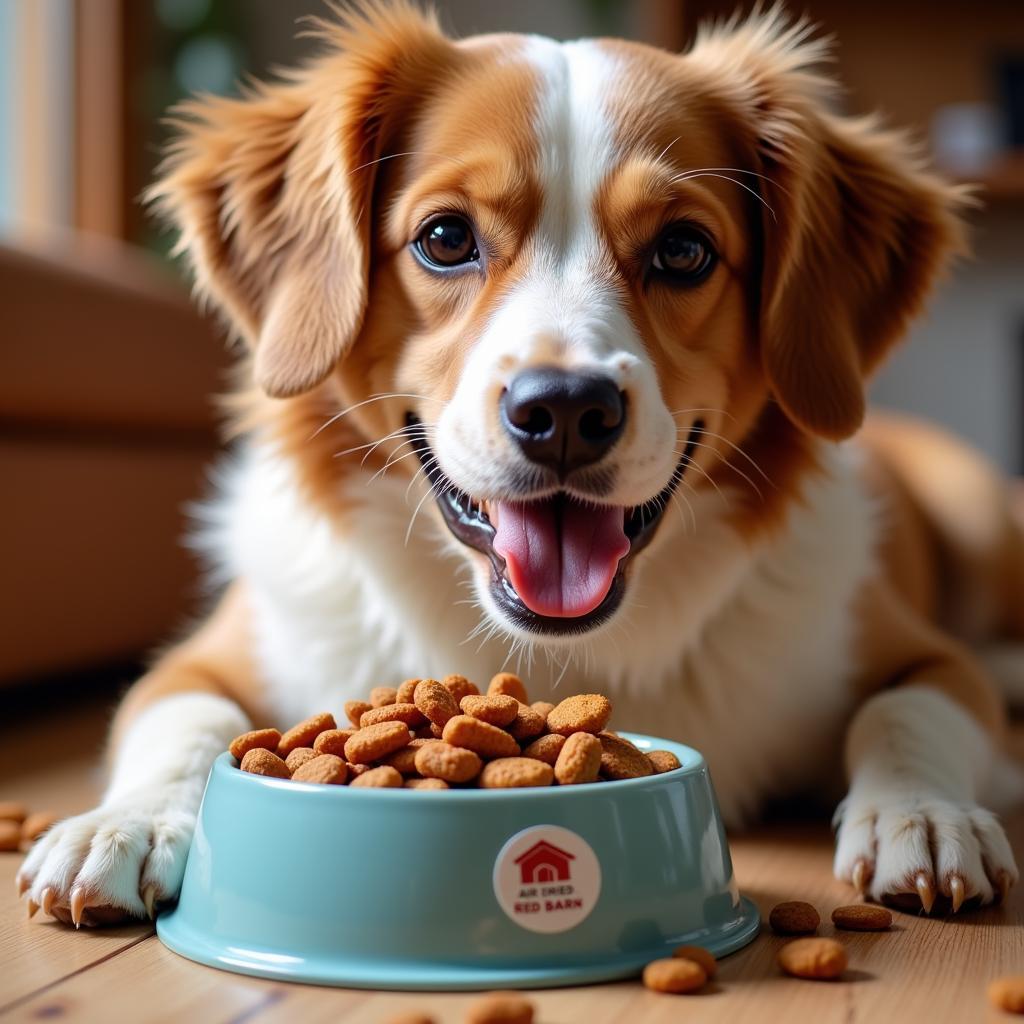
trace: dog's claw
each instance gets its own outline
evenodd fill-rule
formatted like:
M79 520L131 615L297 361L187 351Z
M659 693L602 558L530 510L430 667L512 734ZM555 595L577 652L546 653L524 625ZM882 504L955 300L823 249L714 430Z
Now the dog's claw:
M935 893L931 881L925 873L921 872L915 877L915 888L917 892L925 914L930 914L935 901Z
M16 885L19 899L30 887L30 882L27 876L25 876L20 873L16 876Z
M143 891L142 896L148 917L152 920L155 918L155 909L154 909L156 894L156 887L150 883Z
M56 894L52 888L47 887L42 890L41 897L41 903L42 909L45 914L50 915L56 898Z
M39 905L30 897L27 902L28 918L32 919L39 909Z
M866 892L869 874L868 863L862 858L857 860L853 868L852 875L852 883L859 896L863 897Z
M80 886L73 889L70 896L70 911L71 917L76 929L80 928L86 904L86 897L85 890Z
M965 896L965 887L963 879L957 875L952 875L949 880L950 894L953 914L958 912L963 903Z
M1005 903L1008 898L1012 884L1011 878L1008 872L1003 871L999 875L997 882L998 894L998 902Z

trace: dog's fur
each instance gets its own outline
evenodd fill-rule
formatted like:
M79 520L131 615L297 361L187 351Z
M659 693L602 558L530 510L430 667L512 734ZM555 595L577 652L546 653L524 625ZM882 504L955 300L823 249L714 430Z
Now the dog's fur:
M30 853L19 878L32 904L78 924L143 913L176 894L205 776L213 757L250 724L285 724L404 677L461 671L480 681L506 663L522 664L535 700L583 690L609 693L619 725L689 741L707 754L726 821L737 826L773 797L841 794L843 750L850 786L838 813L837 874L878 899L904 894L991 903L1018 879L1008 841L988 806L1019 794L1019 774L1001 755L1002 703L968 642L1020 675L1024 660L1024 546L1001 480L955 441L913 424L874 424L853 442L864 418L864 379L902 334L950 254L960 248L962 194L925 170L900 135L831 112L823 46L775 12L707 30L684 56L620 41L564 43L508 35L449 41L428 15L395 1L319 25L326 52L300 69L237 100L204 99L189 105L154 199L179 232L202 294L223 311L246 345L230 419L243 439L204 515L203 538L226 588L213 616L133 688L116 716L112 783L99 808L56 826ZM698 417L704 428L652 544L629 563L624 600L609 621L579 635L541 636L509 618L492 598L489 561L447 531L414 454L425 439L448 479L489 508L520 495L523 459L500 430L497 401L516 369L541 364L601 369L629 398L627 431L606 458L604 504L639 507L664 489ZM705 283L683 291L647 282L643 256L664 224L684 216L715 236L721 261ZM424 217L452 209L471 217L488 256L483 270L441 277L417 264L409 245ZM423 422L418 435L403 427L411 411Z

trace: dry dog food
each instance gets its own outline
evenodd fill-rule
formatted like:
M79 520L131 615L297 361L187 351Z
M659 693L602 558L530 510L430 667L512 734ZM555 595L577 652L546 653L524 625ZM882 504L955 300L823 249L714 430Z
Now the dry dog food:
M441 679L407 679L397 687L374 687L367 701L347 701L343 711L351 727L339 727L332 713L317 714L283 732L272 728L252 730L234 739L228 748L245 772L302 782L370 788L442 789L469 785L487 789L577 785L644 777L682 767L676 757L665 750L646 753L606 728L613 708L602 694L571 695L557 704L541 702L531 705L523 681L504 671L494 676L484 693L464 676L453 674Z
M295 781L325 784L343 784L346 780L348 773L346 762L336 755L330 754L321 754L307 760L292 774L291 778Z
M877 931L886 930L891 927L893 919L891 911L877 905L861 904L838 907L833 911L831 917L833 924L838 928L859 931Z
M465 1018L466 1024L532 1024L534 1017L534 1006L528 998L513 992L493 992L479 999L470 1006Z
M0 819L0 851L13 851L19 848L21 841L21 824L17 821Z
M789 942L780 949L778 955L779 966L786 973L799 978L819 980L827 980L839 977L847 967L847 955L844 947L834 939L816 937L799 939Z
M0 821L11 821L20 824L25 820L28 815L28 810L25 804L15 801L0 801Z
M1006 1012L1018 1014L1024 1014L1024 975L999 977L989 985L988 992L989 999L993 1005Z
M568 736L557 757L554 767L554 775L560 784L565 785L588 783L596 781L599 774L603 749L599 739L589 733L579 732Z
M23 845L29 845L46 832L59 818L51 811L39 811L28 814L22 823L21 828Z
M508 788L546 786L550 785L555 775L551 766L541 761L519 756L512 756L492 760L483 767L479 779L479 788Z
M777 905L770 910L769 921L770 926L777 934L788 935L813 934L820 924L820 917L817 910L811 904L800 901L787 901Z
M654 960L644 968L642 977L644 986L655 991L673 994L683 994L696 991L705 985L708 977L703 967L694 960L672 957L674 958Z
M680 768L681 764L678 758L670 752L660 750L649 752L647 755L655 774L660 774Z
M700 965L709 979L714 977L717 972L717 962L711 953L702 947L690 945L677 947L672 954L673 958L690 960Z
M28 807L20 801L0 801L0 852L27 851L34 841L42 835L58 820L56 815L48 811L30 813Z

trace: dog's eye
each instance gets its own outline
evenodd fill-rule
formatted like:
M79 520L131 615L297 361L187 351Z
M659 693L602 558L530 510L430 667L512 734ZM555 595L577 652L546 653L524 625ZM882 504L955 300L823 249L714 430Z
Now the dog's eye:
M652 260L652 267L664 277L680 283L694 284L704 279L714 267L717 255L707 235L700 229L689 223L678 223L669 226L658 240Z
M419 252L426 262L435 266L445 268L471 262L480 259L475 237L469 225L461 216L447 215L431 220L422 230L416 242Z

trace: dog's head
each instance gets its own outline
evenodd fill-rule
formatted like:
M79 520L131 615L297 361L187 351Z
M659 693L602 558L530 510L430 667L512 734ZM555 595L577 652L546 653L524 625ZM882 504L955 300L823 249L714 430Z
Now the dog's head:
M631 563L659 530L686 529L685 516L662 522L681 489L731 488L736 529L752 533L775 520L811 459L808 438L844 439L856 431L864 414L863 382L919 307L944 258L959 240L955 192L921 169L900 137L829 112L830 84L813 70L825 54L804 30L774 13L706 32L684 56L619 41L554 42L535 37L491 36L452 42L431 18L405 4L390 2L320 27L328 51L283 82L259 87L242 99L193 103L155 196L179 229L202 291L221 307L250 346L253 378L279 411L301 402L321 415L341 409L369 443L391 434L379 450L399 458L395 473L417 462L441 515L475 574L480 601L498 624L536 636L575 635L609 620L628 596ZM353 472L342 459L327 474Z

